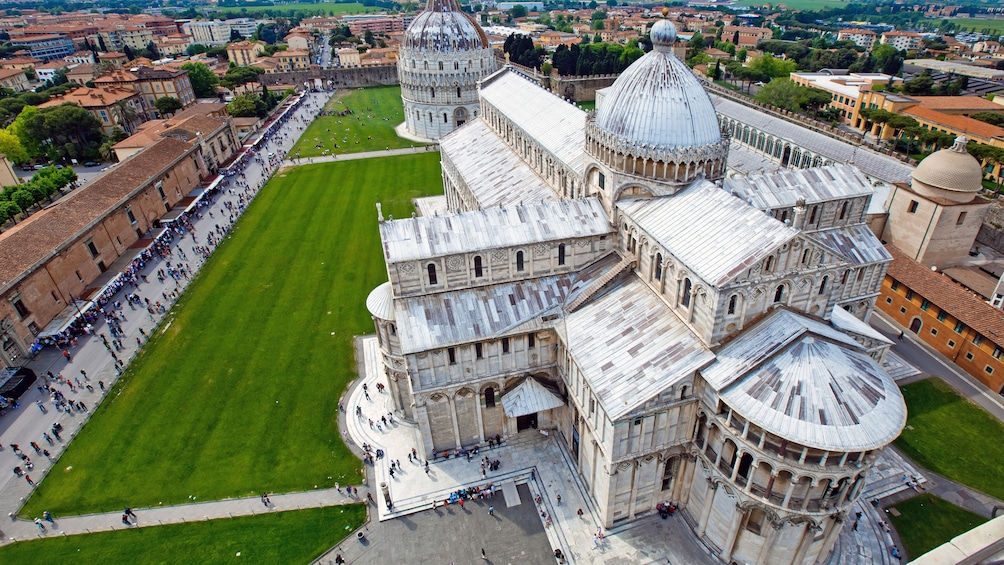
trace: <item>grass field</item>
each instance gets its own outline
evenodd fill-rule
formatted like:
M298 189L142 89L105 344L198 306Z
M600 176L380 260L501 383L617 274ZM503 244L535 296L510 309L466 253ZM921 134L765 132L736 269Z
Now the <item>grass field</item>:
M259 13L267 11L298 11L306 13L337 16L348 14L358 14L383 11L379 6L365 6L360 3L346 3L322 2L320 3L299 3L277 4L273 6L245 6L213 8L226 13Z
M999 35L1004 34L1004 19L993 19L959 18L951 18L950 21L956 25L960 31L972 31L974 28L977 33L983 32L986 29L990 29L990 33Z
M0 547L0 563L120 563L140 564L281 563L308 563L335 545L365 520L365 507L361 505L346 506L273 513L253 516L61 537L21 542Z
M901 516L888 515L903 543L908 556L914 559L952 539L956 536L969 530L987 521L985 518L932 495L923 494L893 506L900 512Z
M1004 437L1004 425L975 405L960 396L944 382L931 378L901 387L908 407L908 424L895 444L916 462L926 468L999 499L1004 498L1004 467L994 462L1004 461L1004 443L987 439Z
M403 109L399 86L387 86L348 91L332 99L324 109L339 112L351 109L355 114L343 116L320 116L311 124L291 151L290 156L295 157L298 151L301 158L313 157L331 153L340 154L353 153L391 148L405 148L422 144L398 137L393 128L404 121Z
M784 4L789 10L816 10L829 7L845 5L850 2L847 0L784 0L780 2L769 2L765 0L738 0L738 4L746 6L761 6L765 4Z
M354 373L352 336L374 331L364 301L370 290L387 279L381 255L375 202L382 201L384 214L408 218L413 197L442 191L438 153L431 152L398 157L329 163L291 169L270 181L240 221L233 236L217 251L128 372L27 503L25 517L47 509L58 515L184 503L193 495L202 500L333 486L334 481L358 485L360 463L344 446L336 428L337 400Z

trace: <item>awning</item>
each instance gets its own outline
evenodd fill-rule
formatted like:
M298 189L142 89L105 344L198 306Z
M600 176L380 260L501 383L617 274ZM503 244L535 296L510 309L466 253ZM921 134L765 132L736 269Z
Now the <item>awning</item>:
M528 377L521 383L502 397L502 403L504 411L508 417L517 417L544 411L559 407L565 404L563 399L532 377Z
M74 304L70 304L59 313L36 337L42 339L54 336L67 329L72 322L83 312L87 311L92 305L92 301L77 299Z

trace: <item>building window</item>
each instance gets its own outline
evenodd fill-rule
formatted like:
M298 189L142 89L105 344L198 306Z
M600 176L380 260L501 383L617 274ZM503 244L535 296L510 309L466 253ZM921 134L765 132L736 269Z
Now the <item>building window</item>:
M598 178L598 182L599 186L601 189L605 189L605 176L603 173L599 173Z
M891 297L887 297L886 299L886 303L888 304L892 304L893 301Z
M902 314L906 314L907 313L907 309L905 307L901 307L900 309L900 313Z
M565 244L558 244L558 265L565 265L566 259L566 248Z
M964 211L959 214L956 224L957 225L962 225L965 221L967 214L968 213Z
M991 366L987 365L984 370L985 370L986 373L992 375L994 371L994 370Z
M737 295L732 295L729 299L728 307L727 312L729 314L734 314L736 309Z
M808 223L813 225L816 221L818 210L818 206L814 206L811 208L810 217Z
M766 258L764 266L764 271L767 272L771 272L771 270L773 266L773 256L770 256Z
M481 343L477 343L475 344L475 348L476 358L478 359L482 359L483 357L483 347Z
M982 345L982 344L984 340L984 336L981 334L976 334L973 339L973 341L974 345L978 346Z
M137 220L131 208L132 207L127 207L126 210L126 214L130 224L136 224Z
M823 295L826 291L828 280L828 276L824 276L821 281L818 293L819 295Z
M155 186L158 193L161 198L161 199L166 200L166 196L163 189L163 182L158 182Z
M929 310L930 303L927 299L923 299L920 308L925 311Z
M527 340L528 342L528 348L534 348L535 346L535 334L531 333L530 333Z
M956 346L956 342L953 340L949 340L948 342L948 346L951 350L952 349Z
M427 270L428 268L428 276L430 285L436 285L437 283L436 269L435 264L429 264Z
M475 277L483 277L483 271L482 256L475 256L474 261Z
M656 255L655 262L655 280L661 280L662 274L662 267L663 257L660 253Z
M919 204L917 201L913 200L912 199L908 207L908 213L913 214L917 211Z
M938 335L938 331L936 328L932 328L931 330L931 334L934 336L936 336Z
M944 310L940 310L938 314L937 319L939 322L944 322L947 316L947 314Z
M966 355L966 359L970 361L971 361L975 358L974 357L973 353L969 352Z
M517 251L516 256L516 267L517 271L524 271L524 251Z
M961 321L957 322L954 329L956 333L960 333L961 334L965 327L963 323Z
M1004 350L1000 347L995 347L993 354L994 358L999 360L1004 354Z
M905 298L907 299L905 300L911 301L915 294L912 290L907 290Z
M680 303L685 307L689 307L691 302L691 294L692 284L690 278L685 278L683 283L682 292L680 298Z
M782 301L783 297L784 289L784 285L779 285L775 291L774 299L774 303L778 303Z
M844 202L841 207L841 210L839 214L839 219L843 221L846 217L848 210L849 206L849 202Z
M485 404L487 408L495 407L496 403L495 394L494 388L489 387L484 390Z
M92 240L87 240L85 244L92 258L98 257L100 253L95 245Z
M449 347L447 351L448 352L449 362L450 365L455 365L456 363L456 355L455 348L453 347Z
M503 353L506 354L510 352L510 341L508 337L505 337L501 339Z
M19 295L11 300L11 304L21 319L23 319L31 314L30 310L25 306Z
M461 97L461 88L459 87L457 87L457 98L460 99Z
M806 249L803 253L802 260L802 264L808 264L809 260L811 256L811 251L810 249Z

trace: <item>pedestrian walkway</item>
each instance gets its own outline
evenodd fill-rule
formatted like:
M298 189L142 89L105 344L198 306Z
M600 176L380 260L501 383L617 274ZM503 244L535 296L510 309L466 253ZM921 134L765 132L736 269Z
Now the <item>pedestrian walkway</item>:
M287 159L281 162L280 172L281 171L291 167L312 164L328 163L338 161L345 161L414 154L438 151L438 146L418 146L410 148L390 149L364 152L322 156Z

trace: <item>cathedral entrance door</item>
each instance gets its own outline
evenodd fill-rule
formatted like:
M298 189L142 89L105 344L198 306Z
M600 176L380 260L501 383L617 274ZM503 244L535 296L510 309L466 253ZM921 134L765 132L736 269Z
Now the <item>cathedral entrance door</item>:
M517 431L520 432L527 429L536 429L538 424L537 412L535 413L517 417Z

